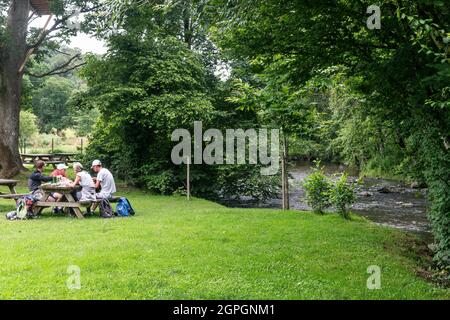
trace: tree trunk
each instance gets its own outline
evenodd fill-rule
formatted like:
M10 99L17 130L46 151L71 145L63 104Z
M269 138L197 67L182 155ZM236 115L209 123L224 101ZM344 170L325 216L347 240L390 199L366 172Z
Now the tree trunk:
M20 101L22 89L22 80L23 74L19 74L19 69L24 59L26 51L26 41L29 9L29 1L17 0L13 0L9 10L6 30L7 40L0 47L0 177L4 177L8 178L13 176L24 170L19 151L19 130L20 108Z
M184 41L188 46L189 49L193 48L192 47L193 36L192 23L191 10L190 5L191 7L191 2L190 0L186 0L184 3L183 17L183 21L184 29L183 28L184 34Z

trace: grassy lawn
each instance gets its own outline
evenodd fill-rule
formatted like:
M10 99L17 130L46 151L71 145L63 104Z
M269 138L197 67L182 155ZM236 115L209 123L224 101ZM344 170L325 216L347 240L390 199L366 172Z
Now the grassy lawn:
M47 211L41 219L22 221L8 221L2 216L13 208L12 200L0 200L0 298L5 299L415 299L450 299L450 290L438 288L417 276L418 262L412 251L404 248L412 238L398 231L377 226L360 218L345 222L336 215L320 216L303 212L286 212L262 209L230 209L198 198L190 202L181 197L151 196L138 191L120 192L129 197L138 212L136 217L125 219L102 220L96 217L81 220L65 217L54 217ZM367 290L367 267L377 264L382 270L380 290ZM80 266L81 273L81 290L69 290L66 285L68 265Z

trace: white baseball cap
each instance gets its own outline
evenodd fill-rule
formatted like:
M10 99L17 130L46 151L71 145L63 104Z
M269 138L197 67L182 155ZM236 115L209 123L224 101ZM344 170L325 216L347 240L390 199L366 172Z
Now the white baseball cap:
M64 170L68 169L68 166L67 166L63 163L59 164L57 166L58 171L59 170Z
M91 167L93 168L93 167L97 166L101 166L102 164L100 160L94 160Z

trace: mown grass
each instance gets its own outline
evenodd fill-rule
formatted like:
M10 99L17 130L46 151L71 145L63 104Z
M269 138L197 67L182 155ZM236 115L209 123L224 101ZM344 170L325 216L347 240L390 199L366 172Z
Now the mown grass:
M8 221L2 217L0 221L0 298L5 299L450 299L450 290L437 287L417 276L418 260L413 254L404 255L404 247L411 237L396 230L377 226L361 218L345 221L336 215L317 216L311 213L262 209L231 209L200 199L189 201L182 197L167 197L150 195L137 191L121 191L131 200L138 214L133 218L105 220L95 217L79 220L67 217L53 217L48 211L41 219L22 221ZM374 264L381 268L381 290L367 290L367 268ZM70 275L67 268L72 265L80 266L81 274L81 290L69 290L66 283ZM13 208L12 200L0 200L0 211L2 215Z

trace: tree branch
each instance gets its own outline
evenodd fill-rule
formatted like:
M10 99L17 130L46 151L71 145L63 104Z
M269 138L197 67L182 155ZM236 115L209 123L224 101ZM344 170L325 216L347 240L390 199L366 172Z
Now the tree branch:
M67 73L68 72L73 70L86 64L85 62L76 65L71 67L69 67L72 62L77 59L80 58L81 54L77 54L64 63L45 73L37 75L30 72L27 72L27 74L33 77L38 78L42 78L48 76Z
M46 31L41 34L41 35L34 44L28 46L28 49L34 49L38 47L46 40L50 33L64 28L64 23L74 16L74 14L73 14L60 18L56 20L53 26ZM79 11L79 14L91 12L103 6L100 4L98 5L90 8L86 8Z
M51 76L55 75L64 74L78 68L83 66L87 64L88 63L84 62L69 68L65 70L59 71L50 72L40 75L36 75L29 73L30 76L37 78L42 78L47 76Z

